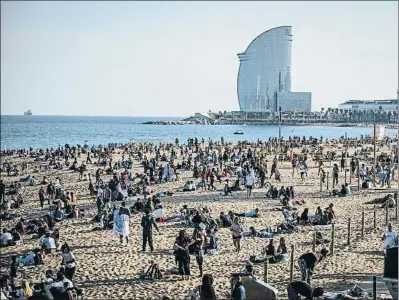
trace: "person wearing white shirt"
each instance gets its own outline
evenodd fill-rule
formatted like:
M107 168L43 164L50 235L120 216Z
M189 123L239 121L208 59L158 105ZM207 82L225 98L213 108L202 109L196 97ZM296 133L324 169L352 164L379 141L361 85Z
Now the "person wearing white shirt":
M250 171L246 177L246 183L247 193L246 197L249 198L251 197L251 194L254 183L254 177Z
M97 196L98 199L100 197L103 198L103 191L101 187L98 187Z
M10 232L8 232L6 228L3 228L3 233L1 237L1 241L0 241L2 246L8 246L13 240L12 236Z
M393 247L398 236L396 232L392 231L392 224L388 224L388 230L383 233L382 240L384 241L383 248L385 249Z
M240 165L236 168L236 173L238 177L239 180L242 175L242 169Z
M55 251L56 247L56 244L54 238L52 238L50 233L46 233L46 236L42 239L41 244L42 248L44 248L47 254L48 253L49 253L54 249L53 251Z

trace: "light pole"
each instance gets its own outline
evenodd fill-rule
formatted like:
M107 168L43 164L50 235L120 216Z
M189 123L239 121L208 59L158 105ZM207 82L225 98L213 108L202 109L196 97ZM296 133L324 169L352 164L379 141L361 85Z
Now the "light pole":
M279 108L279 136L278 151L278 155L280 155L281 147L281 105Z
M399 203L398 199L399 195L399 90L397 90L397 102L398 100L397 107L397 111L398 115L397 120L398 124L397 133L397 151L396 155L398 159L398 161L397 165L398 171L396 179L398 183L398 195L396 201L396 217L398 217L399 209Z
M376 185L376 121L375 119L376 113L377 112L373 111L374 123L374 147L373 152L374 156L373 163L374 161L373 170L374 177L373 184L374 188Z

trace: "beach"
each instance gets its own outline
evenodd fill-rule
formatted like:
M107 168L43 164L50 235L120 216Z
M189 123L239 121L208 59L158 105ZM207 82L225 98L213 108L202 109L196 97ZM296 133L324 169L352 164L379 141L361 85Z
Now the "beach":
M60 229L60 243L67 242L75 255L77 264L74 281L83 291L83 299L160 299L166 295L173 299L184 299L190 291L202 284L195 258L191 256L191 275L189 280L182 280L176 275L163 275L162 279L152 281L140 279L140 274L153 261L159 264L161 271L175 267L175 257L170 252L180 229L185 229L183 221L157 223L161 233L154 232L154 252L140 252L142 247L141 212L130 217L129 245L121 245L117 236L112 235L112 230L94 231L95 223L93 219L97 212L95 196L89 196L88 181L78 181L79 174L69 170L34 173L37 181L34 186L24 186L24 204L12 213L27 218L45 214L49 208L46 201L44 210L40 208L38 193L43 175L50 181L59 176L65 190L75 192L77 206L84 211L84 216L76 219L67 219L57 224ZM391 188L373 188L357 191L358 177L347 174L347 181L354 189L352 195L340 198L329 195L332 188L331 173L328 191L326 184L322 184L321 191L317 163L311 160L312 155L308 154L308 176L302 181L296 170L292 176L291 161L278 163L281 174L281 182L266 178L271 184L280 187L294 186L296 195L303 198L306 203L296 206L300 214L306 206L312 214L319 205L322 209L332 203L337 217L335 221L334 252L316 266L312 284L330 292L344 291L355 284L369 288L371 277L382 274L384 266L381 237L386 228L386 211L378 205L376 213L376 228L373 228L374 206L364 203L397 191L397 170ZM178 170L178 179L169 183L150 185L153 192L173 191L174 195L161 198L166 217L185 206L196 208L208 207L211 217L217 218L221 212L243 212L259 208L259 218L242 218L245 233L251 225L258 229L279 225L284 220L281 210L275 210L282 205L279 200L265 198L266 188L254 188L252 198L246 200L244 191L235 192L230 196L223 196L223 186L216 182L217 191L207 191L179 192L185 182L192 179L192 171ZM233 250L230 228L219 228L220 253L215 255L204 255L204 274L212 274L214 278L214 288L218 299L230 299L230 274L241 271L251 255L259 255L270 239L264 238L243 238L242 251L238 254ZM275 236L276 241L284 236L290 256L291 245L295 245L293 280L299 280L300 274L297 259L300 255L312 251L314 226L300 226L299 231L289 234L282 233ZM279 299L287 299L286 287L290 281L290 261L268 265L268 283L279 290ZM52 255L45 259L44 265L20 267L18 280L40 281L48 268L56 272L60 265L60 255ZM22 254L38 246L38 239L23 235L23 245L1 248L1 267L7 267L12 254ZM255 278L264 279L264 264L255 264ZM17 165L24 160L34 163L34 158L6 157ZM142 173L143 168L138 160L134 159L132 173ZM122 149L116 149L111 156L114 162L122 159ZM1 222L1 228L11 228L16 224L16 219ZM340 164L338 160L325 163L326 174L331 172L334 163ZM97 166L88 163L86 173L95 174ZM331 226L321 231L326 238L331 239ZM364 238L361 237L361 223L363 210L365 219ZM344 148L342 144L329 147L325 145L325 151ZM351 221L350 246L347 242L349 217ZM377 154L392 151L387 147L379 147ZM7 184L16 177L1 176ZM340 172L339 188L344 181L344 172ZM389 217L395 217L395 208L389 208ZM132 196L127 205L132 206L137 198ZM394 231L398 232L397 220L392 222ZM86 159L86 154L77 159L79 164ZM271 163L275 155L269 155L265 158ZM349 147L348 152L352 156L355 148ZM192 234L193 228L187 228L188 236ZM113 178L105 174L103 181ZM321 250L321 246L317 245L315 250ZM121 202L115 202L119 208Z

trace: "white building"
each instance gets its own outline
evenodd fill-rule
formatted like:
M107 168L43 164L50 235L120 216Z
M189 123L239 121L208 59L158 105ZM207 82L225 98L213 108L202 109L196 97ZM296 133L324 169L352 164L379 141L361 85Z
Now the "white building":
M266 31L261 34L252 41L245 52L237 54L240 61L237 83L237 89L238 99L241 111L251 112L264 112L271 111L277 112L280 106L283 111L311 111L311 93L297 93L291 91L291 58L292 36L292 26L280 26Z
M397 111L398 107L398 100L396 99L390 99L386 100L373 100L369 101L363 100L350 100L341 104L339 104L338 108L343 110L356 111L367 111L371 110L376 111L390 112Z

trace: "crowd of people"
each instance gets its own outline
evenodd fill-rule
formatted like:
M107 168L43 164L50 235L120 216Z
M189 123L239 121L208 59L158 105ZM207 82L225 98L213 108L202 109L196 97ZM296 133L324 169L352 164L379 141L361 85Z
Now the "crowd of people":
M22 215L11 229L3 228L0 243L2 247L19 247L28 234L37 238L39 247L20 257L12 256L9 274L3 274L1 283L2 293L5 298L28 299L72 299L83 292L73 281L77 263L69 245L60 241L59 229L65 219L82 218L88 213L79 206L79 200L74 191L65 188L60 177L49 175L51 171L69 171L78 173L77 181L84 183L97 208L93 216L94 230L107 230L119 236L121 245L129 246L130 220L138 215L141 219L142 252L157 250L153 237L154 230L162 235L162 222L181 222L182 224L171 250L177 266L176 274L183 280L191 277L191 254L195 257L202 283L193 294L202 299L216 299L213 276L206 273L206 259L208 255L219 255L221 242L217 231L229 227L234 251L240 254L244 238L269 238L268 242L260 254L251 256L244 270L233 276L235 284L231 294L233 299L246 300L247 294L241 280L243 276L255 276L255 265L267 259L271 263L279 263L288 259L288 253L285 236L281 236L277 245L275 239L278 234L293 233L299 227L333 224L339 217L334 210L334 202L323 209L319 206L311 215L305 201L297 193L294 186L276 186L283 180L279 165L290 161L292 168L292 176L299 175L302 182L306 181L309 173L309 164L314 162L322 182L326 180L325 161L340 160L340 167L334 163L331 173L333 181L332 196L346 197L351 194L349 184L342 181L341 173L345 168L350 167L350 176L359 176L366 187L370 187L369 182L389 187L394 177L394 163L398 161L393 150L374 166L366 167L362 161L369 161L366 152L362 150L350 157L344 150L340 158L336 152L323 152L322 143L326 144L339 142L312 138L291 137L280 142L274 139L252 143L244 141L234 145L220 141L189 139L186 144L167 144L131 143L124 145L111 144L96 147L67 145L53 149L8 150L0 154L6 162L2 162L1 171L7 173L6 180L0 180L0 200L4 211L0 217L4 220L10 220L10 215L24 205L23 192L26 187L37 187L37 200L41 209L40 216L27 218ZM187 204L169 216L165 216L165 204L161 199L179 192L216 193L226 196L245 190L245 198L250 199L254 197L253 190L265 190L260 198L275 200L283 215L282 224L275 224L275 231L266 225L258 231L253 226L246 233L244 223L245 218L260 218L260 210L256 208L242 212L217 212L217 216L207 207L189 208ZM299 294L309 299L323 295L323 289L311 287L311 279L317 265L329 255L324 245L329 242L318 231L317 240L323 247L320 251L304 253L297 258L302 280L290 283L287 288L289 300L299 299ZM61 269L54 275L50 269L45 275L47 280L37 283L17 282L19 266L45 264L47 256L62 256ZM184 170L192 172L192 177L182 186L181 191L165 190L163 184L176 181ZM384 248L397 245L397 235L390 226L383 236ZM384 200L390 208L397 206L397 194ZM11 163L13 156L24 160L20 166ZM28 159L37 162L33 170L29 171ZM153 263L150 274L162 274ZM283 154L271 155L278 146ZM353 145L362 145L362 140L352 140ZM39 182L36 175L44 172L45 176ZM121 159L113 160L116 152L121 153ZM133 166L139 166L138 172L133 172ZM66 236L63 240L72 240L73 236ZM28 175L19 181L16 176ZM301 205L304 210L299 214L298 209ZM268 161L270 154L274 159Z

